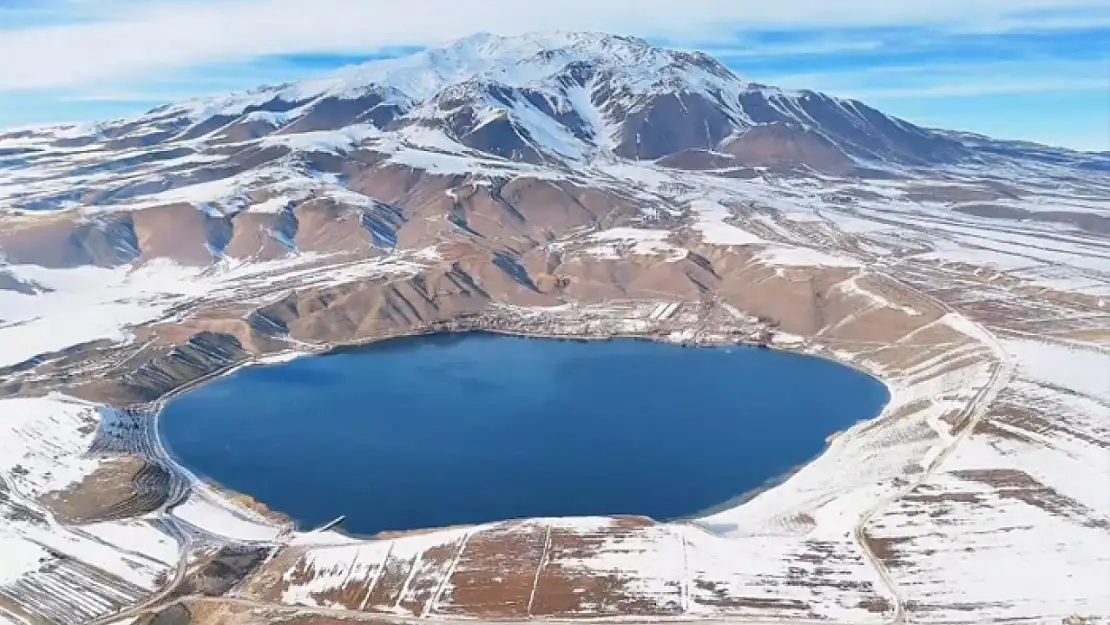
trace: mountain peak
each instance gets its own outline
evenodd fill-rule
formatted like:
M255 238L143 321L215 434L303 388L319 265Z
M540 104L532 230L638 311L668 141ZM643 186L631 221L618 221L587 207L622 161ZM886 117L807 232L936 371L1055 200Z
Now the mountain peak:
M551 78L571 64L583 63L637 76L647 82L662 71L689 63L693 55L653 46L643 39L594 32L556 31L507 36L479 33L400 58L372 61L340 70L328 77L307 83L313 87L334 90L344 85L371 84L389 84L417 100L427 99L450 85L477 79L519 87L531 86Z
M512 36L479 33L397 58L374 60L340 69L324 76L297 82L253 89L215 98L200 98L150 111L146 118L181 118L197 121L216 115L232 115L270 105L275 100L295 105L321 98L357 99L374 94L404 107L424 101L453 86L465 83L500 84L516 88L531 88L558 81L570 68L615 80L635 92L688 84L694 90L736 91L741 81L728 69L706 54L666 49L635 37L588 31L530 32Z
M138 118L94 126L83 136L63 138L70 145L104 142L120 147L187 142L241 144L272 135L286 137L317 131L342 132L350 126L372 126L375 132L389 133L412 127L434 128L450 142L506 159L539 162L586 162L600 154L640 160L653 160L700 150L727 153L740 165L806 167L843 173L864 162L913 164L956 161L964 156L960 143L884 115L860 103L809 92L790 92L745 81L711 56L699 52L668 49L640 38L587 31L552 31L508 36L480 33L400 57L361 63L317 78L162 107Z

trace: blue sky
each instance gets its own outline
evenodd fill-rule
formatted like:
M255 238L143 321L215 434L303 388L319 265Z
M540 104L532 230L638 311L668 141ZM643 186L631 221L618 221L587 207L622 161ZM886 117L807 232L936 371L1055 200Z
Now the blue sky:
M1110 150L1110 4L1102 0L932 0L928 2L859 0L796 0L776 3L759 0L471 0L133 0L0 0L0 49L21 53L0 55L0 127L118 117L182 98L282 82L325 72L342 65L401 54L479 31L509 34L547 29L598 30L638 35L660 44L707 51L746 77L759 82L859 98L887 112L923 124L1086 149Z

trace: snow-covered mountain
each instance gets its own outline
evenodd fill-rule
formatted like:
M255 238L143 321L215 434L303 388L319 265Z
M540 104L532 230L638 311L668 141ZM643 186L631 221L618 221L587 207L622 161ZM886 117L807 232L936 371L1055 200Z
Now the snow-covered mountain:
M594 189L613 187L605 168L628 162L677 171L706 171L726 177L909 179L927 172L1037 181L1042 173L1067 177L1077 170L1095 175L1110 168L1110 157L922 128L862 104L810 91L790 91L746 81L706 54L663 49L639 39L596 33L557 33L506 37L483 34L400 58L353 66L320 78L160 107L137 117L81 126L61 126L0 133L0 210L38 214L61 211L69 218L31 223L0 233L5 255L17 261L112 265L161 256L201 265L228 255L278 255L299 250L386 249L408 240L415 208L442 196L441 183L426 184L436 176L461 176L497 195L504 184L522 176L566 181ZM549 237L523 213L529 242Z
M366 124L384 132L413 125L435 128L457 143L518 161L579 160L600 153L638 159L657 159L687 150L721 151L751 165L806 165L822 169L847 169L861 162L924 164L956 161L969 155L960 142L892 118L856 101L837 99L809 91L791 92L747 82L706 54L661 49L639 39L592 33L559 33L506 38L484 34L401 58L356 65L322 78L160 107L138 118L65 129L58 144L71 147L102 142L121 148L203 139L213 142L239 142L269 135L286 135Z

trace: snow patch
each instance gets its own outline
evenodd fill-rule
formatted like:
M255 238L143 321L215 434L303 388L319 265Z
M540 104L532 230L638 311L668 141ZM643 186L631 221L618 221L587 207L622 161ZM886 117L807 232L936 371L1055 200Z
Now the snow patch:
M1110 353L1069 345L1031 340L1008 340L1001 340L1002 348L1018 362L1019 370L1031 379L1050 385L1073 390L1087 396L1095 398L1110 405Z
M592 233L587 239L594 241L598 241L626 246L631 253L650 256L666 255L666 260L671 262L683 259L687 256L688 251L665 241L672 234L665 230L640 229L625 227L619 227ZM613 260L621 257L620 252L614 244L587 248L587 252L605 259Z
M369 124L357 124L336 130L316 131L268 136L261 140L261 146L281 146L305 152L322 152L340 154L360 145L368 140L382 136L381 131Z
M25 496L33 497L71 487L96 468L96 460L84 456L94 438L99 416L95 406L56 393L40 398L16 398L0 400L0 475Z
M247 518L241 510L234 510L223 505L218 498L195 493L183 504L175 508L173 514L180 519L202 530L212 534L246 542L274 542L282 533L282 528L257 518Z
M853 259L842 256L826 253L812 248L772 246L758 252L756 258L758 262L779 267L822 267L845 268L863 268L862 264Z
M19 580L23 575L38 570L40 564L53 558L45 549L14 534L9 534L0 523L0 552L3 556L0 560L0 586ZM4 618L0 614L0 619Z
M707 200L696 200L690 204L690 208L698 216L693 228L700 233L705 242L713 245L736 246L764 244L765 240L741 228L725 222L731 215L729 209L718 202Z

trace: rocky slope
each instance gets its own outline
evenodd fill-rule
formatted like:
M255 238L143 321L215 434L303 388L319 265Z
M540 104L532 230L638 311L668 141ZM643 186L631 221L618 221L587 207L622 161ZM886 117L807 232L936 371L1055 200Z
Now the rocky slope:
M1098 373L1110 367L1110 157L918 127L853 101L749 83L703 54L662 50L635 39L586 32L506 38L482 35L408 57L351 68L320 79L162 107L139 117L91 125L0 132L0 443L0 624L328 622L340 618L453 618L680 617L748 622L784 619L840 623L1057 622L1072 616L1107 619L1110 500L1071 476L1106 482L1110 402ZM643 519L540 519L368 541L293 532L252 506L188 479L161 450L151 416L168 395L249 362L407 334L476 328L561 336L635 335L691 343L764 342L847 361L886 380L894 398L881 417L841 435L815 463L750 502L689 523L658 523Z

